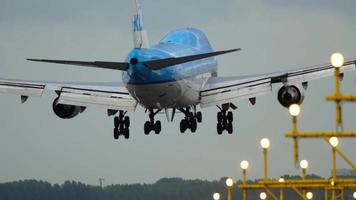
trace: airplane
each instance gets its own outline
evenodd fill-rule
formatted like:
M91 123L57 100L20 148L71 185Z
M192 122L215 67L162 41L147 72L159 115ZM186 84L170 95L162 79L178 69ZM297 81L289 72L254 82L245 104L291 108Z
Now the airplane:
M144 133L147 135L154 131L158 135L161 131L161 122L154 117L159 113L165 112L169 121L173 121L177 111L184 114L184 118L180 122L180 132L184 133L189 129L192 133L196 132L198 123L202 123L202 112L198 110L197 105L202 109L207 107L214 106L218 107L216 129L219 136L226 130L229 134L233 134L233 112L237 107L234 103L244 100L249 100L251 104L255 105L257 97L272 93L272 85L279 84L280 88L277 95L279 103L284 107L288 107L292 104L302 104L304 97L304 91L307 90L309 81L331 75L335 72L333 66L329 64L301 68L293 70L272 73L259 75L245 76L219 77L217 72L218 68L216 56L235 52L242 49L234 49L223 51L214 51L206 35L200 30L193 28L185 28L171 31L166 35L156 45L150 45L145 27L140 0L134 0L135 10L133 22L133 38L134 48L129 53L124 62L55 60L41 59L26 59L31 61L107 69L121 71L123 83L77 83L32 81L0 79L0 93L7 93L20 95L23 104L32 96L41 96L44 90L50 90L56 92L57 96L53 102L53 111L61 119L71 119L84 112L87 107L96 106L106 109L108 116L115 116L113 134L116 141L121 136L128 140L130 136L130 119L127 112L135 111L138 105L142 106L148 113L149 120L144 123ZM346 61L341 68L342 73L355 69L356 59ZM170 116L168 110L172 111Z

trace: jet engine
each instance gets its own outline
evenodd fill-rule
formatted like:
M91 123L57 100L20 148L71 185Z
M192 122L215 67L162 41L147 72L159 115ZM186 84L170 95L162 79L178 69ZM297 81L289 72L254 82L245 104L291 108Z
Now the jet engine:
M287 108L291 105L294 104L300 104L303 102L304 98L304 91L298 87L294 85L290 85L292 86L283 86L278 92L278 100L281 105Z
M52 107L54 112L59 118L66 119L71 119L75 117L80 113L82 113L85 109L85 107L75 106L71 105L67 105L58 103L59 97L57 97L54 101Z

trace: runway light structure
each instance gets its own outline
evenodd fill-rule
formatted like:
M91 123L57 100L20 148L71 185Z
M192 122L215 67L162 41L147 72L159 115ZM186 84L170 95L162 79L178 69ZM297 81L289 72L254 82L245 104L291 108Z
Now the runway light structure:
M313 198L313 193L312 192L308 192L306 193L306 197L308 200L312 200Z
M356 192L353 193L353 198L356 199Z
M292 104L289 108L289 112L292 116L296 117L299 116L300 112L301 112L300 105L296 104Z
M307 175L306 171L309 165L308 161L307 160L303 160L301 161L300 162L300 166L302 170L302 178L305 179L306 179L306 173Z
M241 160L240 167L242 170L243 177L242 180L243 184L246 184L247 182L247 170L249 166L249 162L247 160L243 160L242 162ZM247 193L246 189L243 189L243 200L247 200Z
M332 172L333 178L335 181L336 177L336 149L339 144L339 139L336 137L331 137L329 140L329 142L332 147L332 165L333 167Z
M270 140L267 138L263 138L260 142L260 144L263 150L264 164L264 179L267 180L268 178L268 157L267 153L268 149L270 146Z
M336 137L331 137L329 140L330 145L335 148L339 145L339 139Z
M297 135L298 131L297 126L297 118L300 114L301 110L300 105L296 104L293 104L289 106L289 112L292 117L292 132L294 135ZM296 136L294 137L293 138L294 154L294 158L295 166L299 165L298 164L299 159L298 148L298 139Z
M231 200L232 198L232 192L233 180L232 178L228 178L226 179L227 193L227 200Z
M333 53L330 58L330 62L333 67L338 68L342 67L344 64L344 58L343 54L339 53Z
M220 200L220 194L218 193L214 193L213 195L213 199L216 200Z
M260 200L266 200L267 198L267 194L265 192L261 192L260 195Z

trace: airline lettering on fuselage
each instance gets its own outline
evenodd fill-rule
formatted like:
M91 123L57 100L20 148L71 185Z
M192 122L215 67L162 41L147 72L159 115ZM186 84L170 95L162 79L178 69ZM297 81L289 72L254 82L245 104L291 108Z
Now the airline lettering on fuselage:
M140 16L139 15L135 15L134 18L133 27L134 25L134 32L139 32L143 30L143 29Z

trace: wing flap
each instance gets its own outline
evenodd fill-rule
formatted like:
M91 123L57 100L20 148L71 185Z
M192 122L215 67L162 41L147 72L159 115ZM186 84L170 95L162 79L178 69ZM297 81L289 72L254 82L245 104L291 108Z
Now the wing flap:
M45 86L46 85L41 84L37 84L25 83L17 82L19 83L8 81L0 81L0 93L7 93L24 96L42 96Z
M237 102L238 101L253 98L259 96L268 94L272 92L272 85L270 79L264 79L238 84L234 84L234 82L231 82L222 87L214 87L214 85L218 85L222 83L226 82L220 79L222 81L216 81L211 78L209 85L209 89L200 92L201 100L201 106L202 108L211 106L220 105L227 103Z
M84 107L92 106L96 106L112 110L122 110L133 111L136 109L137 103L128 93L124 93L108 91L101 91L89 90L77 88L63 88L60 94L59 103L80 106L86 106Z

